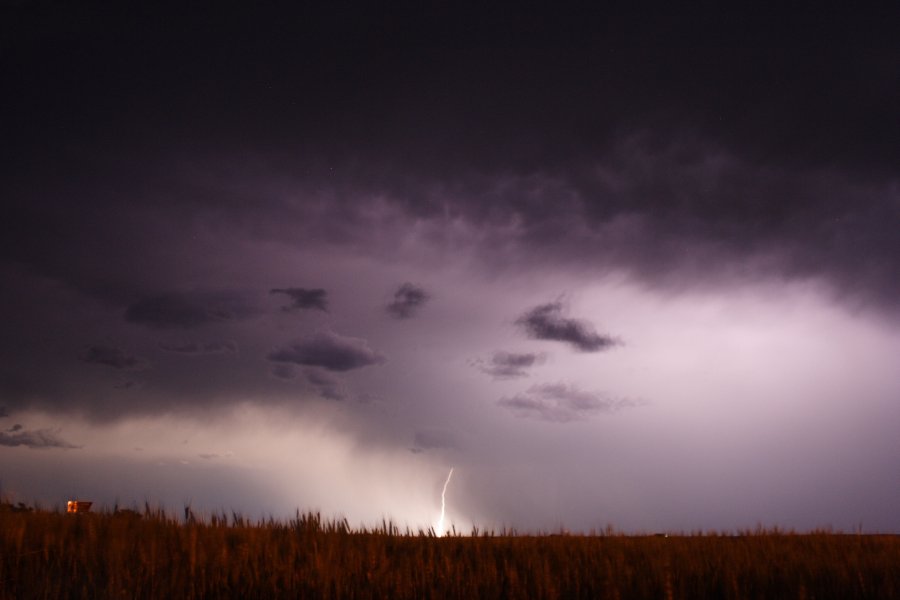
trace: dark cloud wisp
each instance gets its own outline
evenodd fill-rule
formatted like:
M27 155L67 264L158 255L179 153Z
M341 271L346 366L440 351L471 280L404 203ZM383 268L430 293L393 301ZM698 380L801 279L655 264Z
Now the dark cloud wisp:
M270 361L281 363L290 363L307 366L320 367L330 371L343 372L368 366L381 364L386 361L384 356L370 348L366 340L342 336L332 332L322 332L298 341L269 353L268 357Z
M305 310L310 309L315 309L327 312L327 293L325 289L319 288L310 289L304 288L275 288L270 290L270 294L282 294L288 296L291 301L290 305L283 307L283 310L289 311L299 309Z
M567 318L562 315L562 304L557 302L540 305L532 309L517 319L516 324L523 328L527 335L533 339L559 341L567 343L582 352L596 352L606 350L622 343L614 337L604 334L598 334L590 323L580 320Z
M80 447L63 440L55 431L45 429L39 430L23 430L21 426L16 426L5 432L0 432L0 446L14 447L21 446L32 448L54 448L71 449Z
M398 319L407 319L413 317L422 306L428 301L429 297L428 293L422 288L408 282L401 285L394 294L394 299L386 308L387 312L392 316Z
M500 351L493 354L489 360L475 359L471 364L482 372L491 376L495 379L509 379L527 377L529 369L544 362L546 355L535 353L515 353Z
M617 412L622 409L637 406L636 402L626 399L613 399L600 392L583 391L571 384L553 383L533 386L524 392L508 397L501 398L496 404L511 411L518 416L559 423L581 420L596 414Z

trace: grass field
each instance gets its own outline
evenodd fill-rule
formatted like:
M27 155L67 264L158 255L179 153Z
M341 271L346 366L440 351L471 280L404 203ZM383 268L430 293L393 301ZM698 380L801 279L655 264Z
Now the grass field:
M0 599L53 598L498 598L737 599L750 598L883 599L900 598L900 536L843 534L822 532L804 534L762 530L725 535L712 533L663 537L622 535L611 532L594 535L517 535L511 532L482 532L438 538L426 532L401 532L388 522L372 530L352 530L345 521L325 521L316 514L301 514L287 522L249 522L236 515L182 520L158 511L66 515L58 512L17 510L6 504L0 512Z

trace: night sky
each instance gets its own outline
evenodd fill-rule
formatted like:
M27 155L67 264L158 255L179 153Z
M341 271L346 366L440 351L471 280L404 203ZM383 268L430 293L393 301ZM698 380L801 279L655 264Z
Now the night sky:
M5 0L0 9L0 279L0 492L9 499L53 506L75 497L111 506L153 505L282 517L311 508L364 525L388 518L413 528L437 525L442 485L453 466L446 516L457 527L644 531L786 527L900 532L900 9L850 13L833 8L742 10L470 7L457 3L327 3L327 7L203 8L159 1L141 9L112 3Z

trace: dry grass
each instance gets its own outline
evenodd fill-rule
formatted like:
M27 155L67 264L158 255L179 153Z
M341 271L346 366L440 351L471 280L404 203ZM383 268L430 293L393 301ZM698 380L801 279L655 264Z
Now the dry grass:
M74 515L45 511L17 512L7 505L0 512L0 598L427 598L652 598L731 599L758 598L877 599L900 598L900 536L839 534L824 532L805 534L761 530L738 535L628 536L607 532L601 535L515 535L508 532L437 538L427 532L399 532L390 522L372 530L351 530L345 521L323 521L318 514L303 514L288 522L251 523L234 515L182 522L159 511Z

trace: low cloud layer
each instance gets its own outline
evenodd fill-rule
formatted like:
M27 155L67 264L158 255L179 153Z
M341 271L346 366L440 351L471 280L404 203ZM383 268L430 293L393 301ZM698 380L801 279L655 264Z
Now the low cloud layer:
M524 392L508 397L501 398L496 404L509 410L518 416L559 423L583 420L596 414L611 413L638 405L634 401L626 399L613 399L602 393L579 390L575 385L560 383L534 385Z
M510 379L527 377L531 368L544 362L546 355L534 353L515 353L500 351L493 354L489 360L475 359L471 364L480 371L491 376L495 379Z
M327 293L325 289L319 288L312 289L291 287L293 288L275 288L270 290L270 294L280 294L288 296L291 301L290 305L283 307L283 310L289 311L298 309L302 310L315 309L327 312Z
M516 320L516 324L520 326L530 338L541 340L561 341L569 344L577 350L583 352L595 352L607 350L621 343L614 337L604 334L598 334L592 325L586 321L567 318L562 315L563 309L562 304L557 302L540 305L532 309Z
M384 363L386 360L384 356L370 348L367 341L362 339L342 336L332 332L321 332L269 353L268 357L270 361L281 363L290 363L307 366L320 367L330 371L343 372Z
M70 449L79 447L61 438L56 431L47 429L33 430L24 430L21 425L15 425L6 431L0 432L0 446L14 447L21 446L32 448L55 448Z
M386 308L387 312L396 319L409 319L416 315L420 308L428 301L429 297L428 293L422 288L408 282L401 285L394 294L394 299Z
M118 348L104 345L90 345L80 355L81 360L88 363L103 365L121 370L137 370L146 368L147 362L143 359L130 354Z

